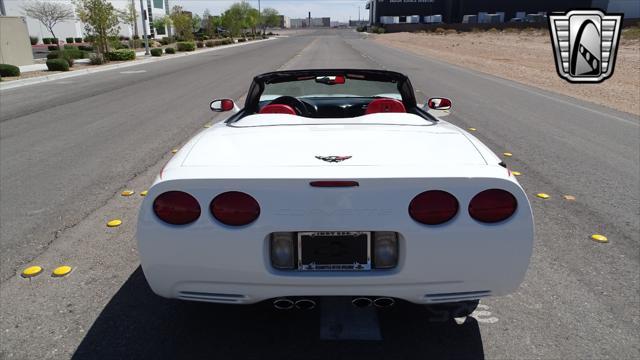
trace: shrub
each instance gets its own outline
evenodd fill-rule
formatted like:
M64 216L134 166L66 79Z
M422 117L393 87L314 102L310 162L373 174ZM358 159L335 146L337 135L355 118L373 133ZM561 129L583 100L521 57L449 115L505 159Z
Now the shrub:
M79 45L78 48L79 50L92 52L95 49L91 46L87 45Z
M163 50L160 48L155 48L150 50L151 55L155 57L159 57L162 56Z
M77 49L77 47L73 45L68 45L66 44L62 47L65 49Z
M92 54L90 58L90 64L95 65L100 65L104 63L104 57L100 54Z
M42 40L44 45L45 43L46 45L51 44L51 38L43 38Z
M207 40L205 43L206 47L210 48L216 46L216 42L212 40Z
M196 44L197 48L203 48L204 46L204 45L203 41L197 41Z
M74 38L72 37L68 37L66 38L65 39L66 43L72 43L74 42Z
M180 51L195 51L195 43L193 42L178 42L177 45L177 50Z
M240 43L241 43L248 41L244 38L239 38L237 42Z
M51 38L51 43L54 44L59 44L59 42L60 42L58 38Z
M40 39L36 36L30 36L30 41L31 45L36 45L38 43L38 39Z
M85 58L85 52L74 47L72 48L65 48L62 52L62 57L68 57L74 59L81 59ZM52 59L61 57L60 56L60 51L51 51L47 56L48 59Z
M84 40L80 37L76 37L75 39L74 37L75 43L82 43L83 41Z
M176 52L175 48L170 47L166 47L168 48L165 48L165 53L168 54L175 54Z
M48 59L46 63L47 67L49 71L69 71L69 63L64 59Z
M107 53L106 56L108 60L113 61L119 61L134 60L136 56L135 52L134 50L124 49L118 49L120 50L115 50Z
M0 76L6 77L13 76L18 76L20 75L20 71L19 67L13 65L7 64L0 64Z

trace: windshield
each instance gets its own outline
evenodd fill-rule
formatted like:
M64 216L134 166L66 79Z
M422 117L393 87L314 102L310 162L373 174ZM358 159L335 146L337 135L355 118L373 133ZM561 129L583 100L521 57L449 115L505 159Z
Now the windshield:
M260 97L260 101L269 101L277 98L281 96L291 96L301 98L324 97L387 97L402 100L402 98L396 82L391 82L357 79L341 76L320 76L299 80L275 83L267 83Z

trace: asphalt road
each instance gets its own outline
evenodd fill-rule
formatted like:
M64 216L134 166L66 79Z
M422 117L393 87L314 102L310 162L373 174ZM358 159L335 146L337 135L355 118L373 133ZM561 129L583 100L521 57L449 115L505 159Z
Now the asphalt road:
M320 31L170 60L34 85L0 92L0 276L0 358L74 358L78 359L211 357L230 358L431 358L603 358L628 359L640 357L639 308L640 125L638 117L386 47L348 31ZM408 74L420 98L444 96L454 99L454 110L447 120L462 127L477 127L475 134L497 153L512 152L514 157L505 159L512 169L523 172L519 179L531 197L538 231L531 266L521 290L509 296L482 300L480 309L463 323L444 321L420 308L405 303L383 311L331 316L331 311L341 313L341 303L321 304L320 309L306 312L277 312L268 306L234 307L169 301L152 295L139 267L133 234L140 196L120 197L121 189L144 190L170 156L169 152L216 119L208 109L209 100L218 97L242 98L253 76L270 70L316 67L386 68ZM17 275L25 264L39 264L48 272L57 265L70 264L76 269L65 278L52 278L46 273L27 281ZM604 245L588 239L592 233L604 233L611 241ZM108 230L104 223L111 218L123 218L123 226ZM548 201L534 197L540 191L552 195ZM368 325L364 334L357 324L365 320ZM563 200L563 195L575 195L576 201Z

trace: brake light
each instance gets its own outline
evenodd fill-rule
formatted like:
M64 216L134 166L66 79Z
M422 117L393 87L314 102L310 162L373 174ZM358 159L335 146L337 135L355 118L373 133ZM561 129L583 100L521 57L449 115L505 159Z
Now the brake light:
M185 225L194 222L200 217L201 209L197 200L189 194L181 191L169 191L160 195L154 200L153 207L154 212L158 218L167 223L175 225Z
M409 206L409 213L412 219L423 224L432 225L442 224L452 219L457 213L459 208L459 204L456 198L451 194L445 191L437 190L430 190L422 193L413 198Z
M313 181L309 183L313 187L358 187L359 183L356 181Z
M499 189L490 189L481 192L474 196L469 205L469 213L471 217L478 221L488 223L496 223L507 219L513 215L517 208L517 200L512 194L507 191Z
M216 219L224 224L234 226L240 226L249 224L256 220L260 214L260 207L257 201L251 196L242 192L233 191L223 193L215 197L210 204L210 210L212 214Z

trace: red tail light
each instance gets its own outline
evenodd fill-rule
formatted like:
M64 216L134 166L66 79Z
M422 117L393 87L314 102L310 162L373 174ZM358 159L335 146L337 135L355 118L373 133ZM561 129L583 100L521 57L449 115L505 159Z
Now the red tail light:
M219 221L227 225L240 226L250 224L258 218L260 214L260 207L257 201L251 196L245 193L233 191L220 194L214 198L210 205L210 210L213 216Z
M201 211L200 205L194 197L187 193L179 191L169 191L160 195L154 200L153 207L154 213L162 220L167 223L175 225L185 225L194 222L200 217Z
M507 219L513 215L517 208L517 200L512 194L504 190L498 189L490 189L478 193L471 201L469 205L469 215L476 220L487 223L496 223Z
M424 192L414 197L409 206L409 214L415 221L429 225L435 225L442 224L452 219L457 213L459 208L459 204L456 198L451 194L447 192L438 190L434 190Z

